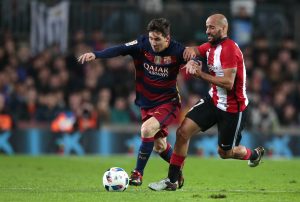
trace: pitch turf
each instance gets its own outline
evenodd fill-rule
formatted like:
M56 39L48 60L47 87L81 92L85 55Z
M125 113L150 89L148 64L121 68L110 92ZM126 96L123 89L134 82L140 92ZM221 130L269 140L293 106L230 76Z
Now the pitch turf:
M300 159L288 160L265 160L258 168L249 168L246 161L227 160L215 159L206 159L195 157L191 157L187 158L184 171L186 183L182 189L175 192L166 192L168 191L156 192L152 191L147 188L148 183L159 180L165 177L168 169L167 164L157 157L152 157L149 161L148 166L145 171L144 180L144 184L140 187L130 187L124 192L119 193L115 192L107 192L102 185L102 175L107 168L114 166L118 166L123 168L129 173L135 164L135 157L122 156L104 157L95 156L75 157L47 156L34 157L24 156L0 156L0 201L44 201L42 202L51 201L116 201L120 202L127 201L156 201L154 202L162 201L166 202L171 201L247 201L251 202L266 201L274 202L277 201L284 202L300 201Z

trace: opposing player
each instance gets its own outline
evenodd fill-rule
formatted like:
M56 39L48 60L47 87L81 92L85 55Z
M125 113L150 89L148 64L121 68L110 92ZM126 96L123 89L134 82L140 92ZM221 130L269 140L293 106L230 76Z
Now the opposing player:
M244 160L248 160L249 167L255 167L259 164L264 153L264 147L259 147L253 150L247 148L239 144L242 137L241 133L246 121L248 101L246 93L246 71L242 53L237 44L227 37L228 25L226 17L221 14L215 14L208 17L206 24L206 33L208 36L208 42L196 47L188 48L184 53L185 59L190 59L196 55L206 58L209 73L202 72L202 64L200 61L190 60L186 66L186 72L199 78L211 83L211 88L207 97L202 99L191 108L176 133L176 141L170 163L168 177L158 182L149 184L149 188L156 191L163 190L177 190L177 180L187 154L190 137L202 131L204 131L216 124L218 128L218 152L221 158L226 159L230 158Z
M183 53L186 47L171 39L170 34L170 25L169 21L163 18L151 20L147 26L148 36L143 35L131 42L106 49L102 51L97 51L83 54L77 60L82 63L93 60L97 58L109 58L121 55L131 55L134 61L136 72L136 103L141 109L142 119L141 134L142 142L139 149L136 166L131 175L129 185L141 186L145 167L153 149L166 161L170 162L171 155L173 151L172 147L166 140L168 133L168 127L176 118L181 107L180 98L178 93L176 80L181 65L186 63L183 58ZM179 183L179 187L183 186L183 178L180 172Z

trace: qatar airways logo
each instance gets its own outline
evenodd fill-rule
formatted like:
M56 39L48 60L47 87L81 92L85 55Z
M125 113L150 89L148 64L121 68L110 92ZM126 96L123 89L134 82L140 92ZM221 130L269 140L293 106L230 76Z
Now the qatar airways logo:
M154 66L147 63L144 63L143 65L145 69L149 72L149 74L163 77L167 77L169 76L168 69L167 67Z

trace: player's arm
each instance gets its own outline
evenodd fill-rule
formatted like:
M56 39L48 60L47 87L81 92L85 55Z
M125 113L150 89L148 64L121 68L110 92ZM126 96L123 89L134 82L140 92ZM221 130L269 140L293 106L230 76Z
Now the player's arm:
M109 58L116 57L122 55L127 55L137 50L137 45L136 47L137 42L135 43L131 42L131 44L129 43L116 46L99 51L97 51L86 53L78 57L78 62L83 64L85 62L91 61L96 59L99 58Z
M210 48L210 44L209 43L206 43L202 44L200 46L186 47L184 52L183 55L185 61L189 61L189 60L197 58L197 57L204 58L206 57L206 53L209 48Z
M197 47L186 47L183 54L183 57L185 61L188 61L198 56L200 56L200 54Z
M207 73L201 71L201 72L199 75L200 78L218 86L227 90L232 90L236 74L237 71L236 68L226 68L228 69L224 69L224 76L218 77L213 76Z
M237 70L236 68L229 68L223 69L224 75L219 77L216 77L211 75L207 73L202 71L202 62L200 61L191 60L187 63L186 68L186 72L190 74L196 76L194 77L200 78L206 81L222 88L224 88L227 90L232 90L235 79L236 74Z

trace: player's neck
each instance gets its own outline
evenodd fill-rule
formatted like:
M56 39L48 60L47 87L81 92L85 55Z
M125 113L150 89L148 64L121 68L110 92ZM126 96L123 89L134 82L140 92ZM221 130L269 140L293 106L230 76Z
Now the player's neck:
M225 36L212 42L210 42L213 46L214 44L214 46L219 44L228 38L229 37Z

